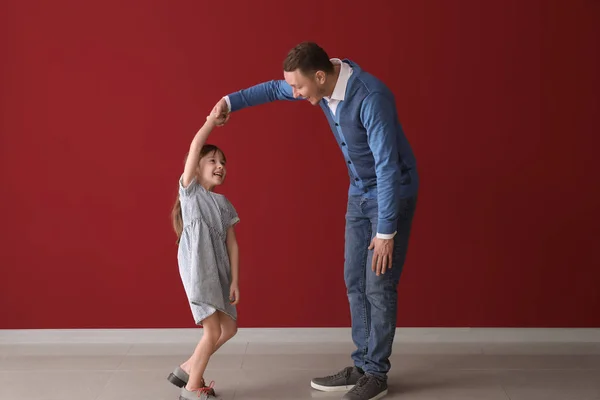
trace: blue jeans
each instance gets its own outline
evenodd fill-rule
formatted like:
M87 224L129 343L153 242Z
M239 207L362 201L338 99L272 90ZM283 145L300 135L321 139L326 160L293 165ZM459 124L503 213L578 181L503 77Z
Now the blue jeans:
M407 198L400 201L399 217L392 258L392 268L378 277L371 269L373 251L368 250L371 241L377 232L378 209L377 199L360 196L349 196L346 218L344 275L350 307L352 323L352 338L356 348L352 355L355 365L370 374L385 380L391 366L389 359L395 334L397 315L397 288L406 256L413 217L416 205L416 197Z

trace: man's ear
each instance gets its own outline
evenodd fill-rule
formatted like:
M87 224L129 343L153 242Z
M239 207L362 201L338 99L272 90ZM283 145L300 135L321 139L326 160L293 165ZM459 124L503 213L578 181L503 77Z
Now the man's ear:
M315 74L315 79L317 82L317 83L321 84L321 85L325 83L326 77L326 76L325 72L321 71L317 71Z

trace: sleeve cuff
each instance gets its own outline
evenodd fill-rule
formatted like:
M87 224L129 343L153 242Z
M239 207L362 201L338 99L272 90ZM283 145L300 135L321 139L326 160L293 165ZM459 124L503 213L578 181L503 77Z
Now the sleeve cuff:
M179 195L182 196L188 196L193 192L196 182L196 178L194 177L190 182L187 187L183 187L183 173L180 177L179 182Z
M395 236L397 232L395 232L391 234L387 234L377 233L377 238L382 239L393 239Z
M383 219L379 219L378 222L377 227L377 231L378 235L382 234L386 235L390 235L394 236L396 231L397 231L397 221L390 221Z
M222 98L226 101L228 108L228 112L231 112L231 99L230 101L229 96L225 96Z

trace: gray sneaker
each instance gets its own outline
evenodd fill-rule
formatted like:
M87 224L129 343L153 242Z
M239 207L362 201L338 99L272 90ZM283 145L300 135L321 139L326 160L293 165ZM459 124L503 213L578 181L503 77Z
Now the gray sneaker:
M179 396L179 400L205 400L217 398L212 387L204 387L200 389L189 391L184 387L183 387Z
M335 374L330 376L312 379L311 383L311 387L317 390L328 392L343 391L347 391L353 388L354 386L364 374L355 367L347 367Z
M361 377L352 390L342 397L342 400L377 400L383 398L388 392L387 382L370 375L366 374Z

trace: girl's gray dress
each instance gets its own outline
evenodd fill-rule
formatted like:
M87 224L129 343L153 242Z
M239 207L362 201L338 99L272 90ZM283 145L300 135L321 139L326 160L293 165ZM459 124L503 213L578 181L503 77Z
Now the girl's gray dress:
M229 300L231 277L230 262L226 245L226 234L228 228L239 222L237 212L231 203L222 195L210 192L193 180L187 187L183 187L182 178L179 180L179 191L183 222L183 230L180 240L178 251L178 260L181 278L188 298L194 319L196 324L201 325L203 320L218 310L223 312L236 320L237 314L235 306L231 305Z

